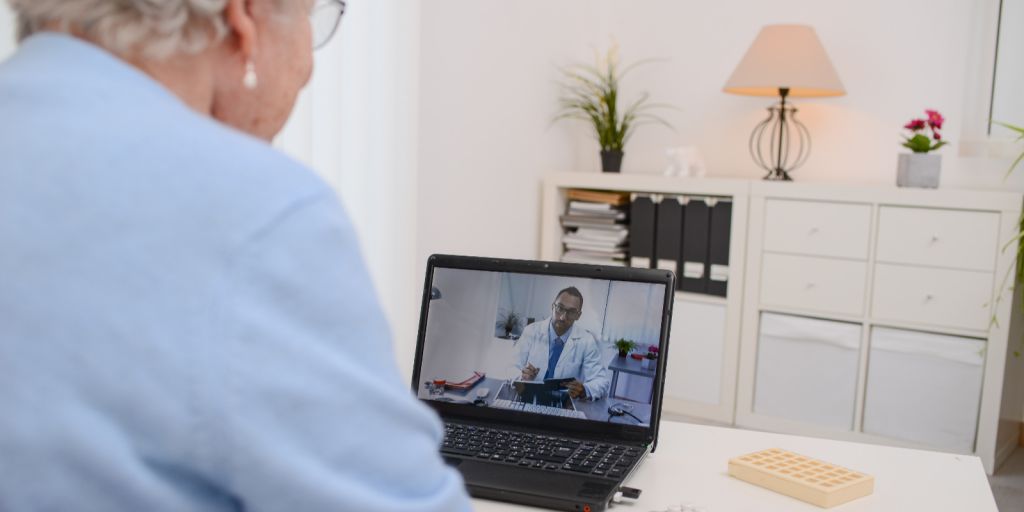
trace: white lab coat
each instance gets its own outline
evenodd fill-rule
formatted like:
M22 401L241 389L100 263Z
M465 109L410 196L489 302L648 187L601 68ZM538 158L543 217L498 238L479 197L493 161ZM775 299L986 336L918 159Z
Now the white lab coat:
M583 383L590 397L595 400L607 395L610 382L598 344L590 332L575 325L568 334L569 338L566 342L553 374L553 378L565 378L572 377ZM529 324L523 331L518 344L519 349L513 358L512 365L521 370L528 364L538 369L538 379L542 379L546 373L550 356L549 347L549 320Z

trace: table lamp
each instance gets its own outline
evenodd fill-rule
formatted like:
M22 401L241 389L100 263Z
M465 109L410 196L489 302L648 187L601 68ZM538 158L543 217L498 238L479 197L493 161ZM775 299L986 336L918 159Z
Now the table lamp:
M805 25L770 25L763 28L723 88L724 92L743 95L772 97L781 95L781 102L768 108L770 116L754 128L749 144L751 154L758 165L768 171L767 180L792 181L788 173L805 163L810 152L810 136L808 130L795 116L797 109L786 103L787 97L828 97L846 95L841 82L813 28Z

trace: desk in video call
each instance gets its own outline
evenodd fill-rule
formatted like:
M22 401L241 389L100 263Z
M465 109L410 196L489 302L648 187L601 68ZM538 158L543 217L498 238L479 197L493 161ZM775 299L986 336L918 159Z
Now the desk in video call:
M627 400L604 398L591 402L583 400L574 400L575 409L586 415L587 419L599 421L608 421L610 415L607 409L615 404L622 403L630 405L634 408L630 412L638 417L646 419L650 417L651 405ZM501 379L486 377L466 391L446 390L445 397L457 400L475 401L477 390L484 388L489 390L484 400L491 406L501 390L504 383ZM636 420L628 416L611 418L614 423L636 424Z

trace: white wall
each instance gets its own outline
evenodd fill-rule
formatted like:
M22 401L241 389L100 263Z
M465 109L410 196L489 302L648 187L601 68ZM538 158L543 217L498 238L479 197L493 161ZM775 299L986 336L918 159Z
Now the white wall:
M403 374L411 376L425 261L415 259L416 242L417 122L418 108L419 0L349 0L341 25L332 42L316 52L316 68L310 84L304 90L289 122L278 138L276 145L310 166L337 189L358 232L363 253L383 308L391 325L396 359Z
M6 1L0 1L0 60L6 59L16 48L16 25L14 16L9 7Z
M539 184L543 173L553 170L595 171L599 168L598 146L582 125L564 121L544 130L557 108L556 66L593 58L587 44L607 49L609 32L616 36L624 62L660 57L668 61L644 66L623 81L626 96L649 90L653 101L674 104L682 110L663 112L679 133L655 126L642 128L626 147L625 172L659 172L666 166L665 147L694 144L703 150L712 177L760 178L762 173L748 155L748 134L765 115L770 99L722 94L721 88L763 25L775 23L802 23L814 26L849 94L841 98L797 100L796 105L814 140L810 159L793 177L804 182L894 185L902 125L927 109L937 109L948 118L944 139L957 142L967 93L976 2L957 0L866 0L855 2L796 0L713 2L690 0L590 0L490 2L467 0L426 0L422 13L418 260L438 252L529 258L538 256ZM942 187L1024 190L1024 172L1019 172L1004 185L1002 179L1011 160L958 157L956 147L943 148Z

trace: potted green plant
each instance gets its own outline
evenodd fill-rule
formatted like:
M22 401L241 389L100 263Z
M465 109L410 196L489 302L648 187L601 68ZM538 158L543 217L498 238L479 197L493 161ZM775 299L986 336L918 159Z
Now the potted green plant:
M1017 232L1013 239L1004 247L1004 251L1011 243L1017 242L1017 254L1016 263L1013 268L1004 277L999 294L996 299L997 303L1002 300L1002 290L1009 289L1013 293L1017 293L1017 288L1021 288L1021 293L1024 293L1024 286L1015 286L1015 283L1024 283L1024 212L1016 221ZM998 124L1021 134L1016 141L1024 140L1024 128L995 121L990 121L994 124ZM1015 161L1005 175L1004 180L1009 177L1012 172L1016 167L1024 158L1023 152ZM1024 351L1024 339L1023 337L1014 353L1016 357L1020 357L1022 349ZM997 319L994 314L991 323L998 325ZM1015 278L1014 282L1010 282L1011 275ZM1021 309L1024 310L1024 303L1022 303ZM1008 281L1011 286L1007 287Z
M904 136L905 142L901 144L914 152L899 154L897 185L903 187L938 188L941 165L941 155L928 153L943 146L947 143L941 140L940 130L945 120L937 110L926 110L927 119L913 119L904 128L912 133L912 137Z
M619 357L625 358L631 350L633 350L638 346L635 342L623 339L618 340L614 344L615 348L618 349Z
M641 361L641 369L651 369L652 367L656 367L656 363L658 355L659 350L657 346L651 346L647 347L647 352L645 356Z
M646 124L662 124L674 130L666 120L645 111L657 107L673 108L667 105L645 104L650 95L645 92L634 102L623 109L619 108L620 80L635 67L653 61L647 60L637 62L620 71L617 51L618 45L614 42L603 61L594 49L596 62L594 66L577 63L562 69L566 79L563 85L563 95L559 100L561 107L552 122L565 118L578 119L590 122L601 148L602 172L620 172L624 147L637 127Z
M505 331L504 339L513 339L515 332L520 326L522 323L522 319L513 306L507 309L500 309L499 319L495 324L495 328L503 328Z

